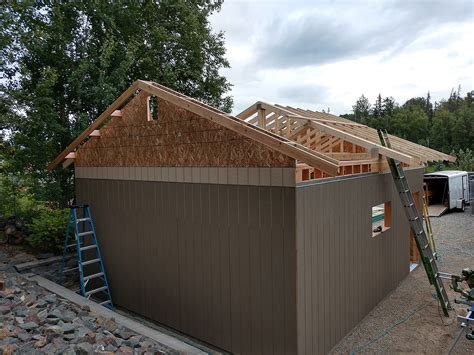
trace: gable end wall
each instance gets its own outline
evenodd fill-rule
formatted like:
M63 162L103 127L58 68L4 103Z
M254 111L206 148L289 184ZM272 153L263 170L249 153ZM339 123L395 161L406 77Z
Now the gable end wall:
M129 102L122 110L122 117L114 117L105 126L100 129L100 137L91 138L78 149L76 157L75 165L79 167L261 167L295 167L295 160L258 142L234 132L196 114L158 98L158 119L147 121L147 99L149 94L142 91Z

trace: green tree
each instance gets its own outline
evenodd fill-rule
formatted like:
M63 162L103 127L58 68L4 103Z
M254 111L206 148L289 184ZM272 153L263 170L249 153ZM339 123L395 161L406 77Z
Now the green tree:
M355 121L361 123L368 123L368 122L370 118L370 112L371 106L369 100L363 95L361 95L361 96L357 101L355 105L353 106L354 118Z
M378 119L382 117L383 115L383 106L381 94L379 92L379 95L378 95L375 103L372 110L372 114L374 118L374 119Z
M431 102L431 96L429 90L425 101L425 113L427 114L430 124L431 124L433 116L433 105Z
M382 115L385 117L390 117L393 115L394 111L397 107L397 103L395 101L393 97L387 97L383 99L382 108Z
M427 116L423 108L418 105L412 105L408 104L396 109L391 119L389 131L396 135L416 143L427 145L427 134L429 125Z
M7 161L12 173L31 176L34 183L30 186L35 195L41 199L65 202L72 194L72 171L57 169L52 174L45 171L46 165L81 131L88 125L124 90L136 79L153 80L227 111L231 110L232 98L226 95L231 86L218 70L230 66L226 59L223 33L213 33L208 18L212 13L220 10L222 0L163 1L127 2L104 0L105 1L31 2L8 2L1 5L0 20L0 71L2 75L0 82L0 128L8 132L4 139L7 146L2 148L2 160Z

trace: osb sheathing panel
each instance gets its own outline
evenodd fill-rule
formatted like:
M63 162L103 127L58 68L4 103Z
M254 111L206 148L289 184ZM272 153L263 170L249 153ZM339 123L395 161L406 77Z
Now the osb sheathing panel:
M122 117L115 117L100 130L100 136L88 140L78 150L75 162L76 166L102 167L111 166L137 166L148 167L171 166L183 166L202 167L206 166L227 167L295 167L294 159L268 148L262 144L245 137L221 126L205 118L158 98L158 119L151 121L147 121L147 100L148 94L142 91L122 109Z

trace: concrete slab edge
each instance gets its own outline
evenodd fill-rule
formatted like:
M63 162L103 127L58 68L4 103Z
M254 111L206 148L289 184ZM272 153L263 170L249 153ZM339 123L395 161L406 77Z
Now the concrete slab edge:
M190 354L203 355L208 353L182 341L145 326L98 304L83 297L66 288L33 273L25 274L20 275L31 281L35 281L42 287L53 293L70 301L80 306L88 306L92 311L101 316L107 318L114 318L116 323L144 336L154 340L175 350L182 354Z

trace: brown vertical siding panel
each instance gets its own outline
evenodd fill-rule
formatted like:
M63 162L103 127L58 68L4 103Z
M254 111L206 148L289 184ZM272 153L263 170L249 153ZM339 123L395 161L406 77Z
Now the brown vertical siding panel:
M176 237L171 233L170 226L173 221L169 221L168 215L166 199L168 188L166 183L161 184L156 184L157 188L156 201L157 209L154 214L153 219L158 221L158 228L154 228L154 238L161 247L161 252L162 260L159 264L162 269L162 283L154 280L156 285L155 290L159 290L162 292L157 298L161 302L159 317L153 319L165 319L167 324L175 324L178 311L175 310L176 298L176 287L174 287L175 277L173 277L173 272L176 268L176 261L173 257L173 241Z
M219 248L218 250L219 262L219 278L220 290L219 307L218 328L219 339L224 339L225 344L230 343L234 346L240 347L239 338L234 340L232 330L229 326L234 320L231 314L231 298L237 290L231 289L231 270L229 261L231 256L231 246L230 248L231 239L234 235L236 219L234 217L236 205L231 204L231 198L228 185L218 185L219 197L218 206L220 215L219 218L222 222L222 229L221 234L217 235Z
M241 316L240 329L242 348L242 353L247 354L251 352L252 346L251 327L247 326L251 323L251 308L250 277L251 271L250 267L249 232L249 201L248 188L246 187L243 189L237 186L231 186L230 188L235 191L235 192L238 197L238 209L235 211L238 219L237 229L237 234L240 258L239 256L239 282L241 293L240 306Z
M137 257L135 260L135 264L136 272L135 277L137 278L138 288L136 288L144 291L135 294L138 304L138 312L136 313L142 314L147 310L145 297L145 293L149 292L146 280L146 265L145 260L147 259L140 256L145 255L147 239L146 233L147 227L145 224L147 223L145 216L145 208L147 204L148 197L145 192L145 182L140 182L136 184L135 202L136 220L135 228L139 237L135 239L136 245ZM157 305L153 305L153 309L156 309Z
M296 195L297 251L297 283L298 303L298 353L326 353L408 274L409 247L408 236L408 226L390 175L374 175L306 186L298 187ZM371 236L371 207L386 201L392 201L392 228L373 239ZM406 171L414 192L421 183L422 169ZM308 324L308 314L311 314L311 333L307 328L304 336L300 334ZM340 282L340 276L348 272L352 275L346 282ZM314 339L312 346L308 342L307 337ZM349 289L352 297L344 297ZM307 288L311 286L312 292L308 292ZM310 271L314 277L307 276ZM306 297L313 297L310 301Z
M296 270L294 188L259 187L132 181L116 181L92 179L77 179L77 195L90 201L110 279L114 300L116 304L197 337L236 354L296 354Z
M309 207L310 203L308 200L310 199L310 195L305 195L304 198L305 204L305 208L303 212L305 216L304 233L305 233L304 244L305 255L304 255L305 283L305 332L306 330L305 339L305 350L308 354L312 353L312 343L313 325L311 319L314 300L312 294L311 281L313 277L311 248L311 239L309 236L312 228L311 215L311 211Z
M159 212L159 207L157 204L158 186L150 182L145 182L146 202L144 206L144 218L146 222L145 235L146 233L146 243L144 246L144 253L153 253L154 258L144 258L144 263L147 271L144 274L146 285L147 293L144 297L144 302L147 308L153 300L153 295L163 295L165 291L161 285L165 284L163 265L164 258L163 249L163 237L156 234L162 234L162 230L153 228L153 222ZM159 299L154 300L155 306L151 309L146 310L152 314L149 318L154 318L158 317L164 313L163 302ZM154 281L154 277L161 279L164 283L158 283Z
M261 295L261 288L262 278L265 277L261 272L261 264L260 262L261 252L259 240L259 208L259 187L253 186L249 186L248 189L249 193L248 206L249 239L250 261L250 288L252 292L250 300L251 331L250 333L252 349L252 354L263 354L262 343L262 313L263 301Z
M178 184L166 183L165 191L166 201L166 207L164 221L170 221L168 232L170 236L170 249L171 247L170 259L173 267L172 286L174 303L172 303L173 309L174 328L180 329L182 322L182 294L184 291L181 284L181 279L182 267L181 263L182 253L180 249L181 244L180 242L179 227L180 221L177 214L178 214L177 195Z
M285 326L285 317L284 289L281 281L284 276L283 237L283 225L284 219L283 210L283 192L281 188L272 188L271 199L271 206L272 253L272 257L273 299L273 313L274 325L273 329L274 349L274 354L284 354L285 346L285 336L284 332Z
M104 218L106 223L110 226L110 230L102 228L102 224L98 224L100 228L96 228L96 235L102 257L104 262L104 266L107 274L110 287L119 283L119 275L117 267L109 261L113 259L113 255L119 252L117 246L117 244L111 243L104 244L102 236L105 233L109 233L116 236L117 232L117 228L120 224L120 220L112 220L111 214L117 214L116 199L118 186L113 182L109 184L104 184L104 181L100 181L100 189L105 192L105 198L103 200L106 204L105 208L111 212L101 216L96 216L100 218ZM95 220L95 214L93 214L93 219Z
M341 254L342 258L341 265L341 273L344 274L349 271L349 260L350 256L349 252L350 238L350 232L349 225L345 223L341 224L342 242L342 250ZM350 204L348 203L349 193L348 191L341 191L341 199L345 202L342 204L341 219L349 219L350 213L350 209L349 211ZM351 311L350 306L347 302L342 302L341 307L341 312L343 317L350 319L351 315ZM347 333L350 329L348 325L350 321L346 321L341 324L341 332L340 337ZM348 284L344 285L339 284L343 289L347 289Z
M115 193L117 196L111 196L111 203L115 203L115 211L114 215L108 213L104 216L106 225L113 227L109 229L103 228L104 224L102 223L97 223L98 221L94 213L93 216L96 227L101 227L102 229L101 234L97 234L97 238L100 245L104 244L103 241L108 241L109 235L115 235L116 247L113 253L108 254L104 262L113 302L115 302L121 298L119 288L121 281L120 266L117 260L122 260L125 256L122 245L124 236L123 233L123 226L127 220L124 211L126 210L122 206L122 200L118 196L122 196L123 184L117 183ZM105 232L106 237L102 236Z
M260 221L259 232L261 236L261 242L260 246L261 254L261 274L266 276L262 278L262 285L261 289L264 302L262 309L263 316L262 333L262 338L263 354L273 354L275 353L273 333L274 322L273 305L273 298L272 277L268 277L272 274L272 257L273 239L271 233L271 229L266 228L271 225L271 217L270 213L271 209L271 191L268 189L260 188L259 192L260 204Z
M197 248L198 231L193 231L193 213L192 190L192 185L184 183L186 184L180 184L183 186L182 215L181 223L183 227L183 234L181 237L183 241L184 249L184 259L185 271L181 276L185 281L185 291L187 302L187 331L191 334L197 334L198 320L198 308L197 303L199 296L199 290L196 283L198 277L197 273L198 265L197 259L199 254Z
M167 217L167 211L168 207L166 202L167 186L166 182L161 184L156 184L155 207L152 218L153 221L158 221L158 227L153 230L155 243L160 245L161 251L159 254L162 258L158 265L162 268L161 277L161 282L157 282L154 278L155 288L155 292L161 291L158 297L158 302L160 302L159 312L154 319L163 319L168 324L174 324L177 312L170 305L175 304L175 300L172 273L175 268L176 260L172 259L172 243L170 229L170 222Z
M134 195L134 222L135 220L134 226L135 232L140 237L131 239L134 243L133 250L135 251L135 255L133 265L134 273L136 281L136 288L133 290L143 290L144 292L137 293L135 292L134 296L136 304L136 313L143 314L146 309L143 299L145 290L144 279L144 265L142 256L144 252L144 242L145 238L144 233L145 229L144 225L145 221L143 217L144 209L144 203L143 182L139 182L133 187L135 188Z
M210 314L211 281L210 273L212 272L210 265L211 265L210 260L211 256L210 249L210 239L209 216L209 185L202 185L200 189L201 220L200 221L201 240L202 260L202 266L201 271L202 281L201 285L202 289L202 323L203 325L209 322ZM202 337L204 338L213 339L212 331L207 327L202 326Z
M294 191L294 189L282 189L284 198L283 203L283 232L284 240L283 245L284 261L283 265L284 273L284 282L283 286L285 297L285 314L284 323L280 326L284 327L285 337L285 354L289 355L293 355L297 353L296 320L296 311L295 307L296 303L296 247L295 232L296 228L295 219L295 205L296 201ZM290 288L284 285L292 285Z
M137 252L137 238L125 238L125 247L129 252L126 257L127 263L127 269L125 275L124 274L125 279L129 280L129 290L126 291L127 302L133 304L131 310L138 313L140 303L135 296L136 290L139 289L138 279L135 274L139 271L137 267L136 261L139 256ZM127 188L127 192L130 206L129 209L130 213L126 227L126 235L131 235L137 231L136 227L137 219L137 189L136 184L128 181Z
M304 249L305 241L305 235L304 226L306 222L305 216L306 216L305 212L306 202L304 191L303 189L298 189L296 193L296 271L296 276L297 286L296 290L297 294L297 347L299 355L306 355L306 321L305 316L306 318L305 277L305 247Z
M195 305L193 306L197 309L196 314L197 318L195 321L196 325L195 332L198 338L206 337L205 329L202 325L205 321L206 314L204 313L205 297L206 290L202 286L204 282L204 257L202 227L202 205L201 186L193 186L193 184L189 184L192 201L191 233L195 235L195 257L194 261L196 277L194 281L194 288L196 291Z
M184 332L189 333L191 328L189 328L190 322L189 317L191 297L194 297L188 293L188 278L190 277L188 267L187 250L187 246L190 242L186 237L187 231L185 221L184 211L187 205L185 205L184 188L184 184L172 184L175 191L176 210L175 208L177 227L177 234L179 275L178 276L180 283L179 290L180 288L180 327Z
M324 302L325 288L323 277L324 270L323 269L323 263L324 255L328 251L324 249L325 237L324 228L325 224L322 219L322 215L317 219L312 220L313 228L316 232L315 236L316 254L314 254L315 260L314 266L318 271L317 275L321 282L314 282L313 288L316 299L315 303L316 307L315 312L313 309L313 324L317 324L317 331L313 337L312 354L322 352L324 348L325 326L325 306ZM319 190L313 190L308 193L310 200L306 207L306 208L311 209L313 204L321 202L321 195Z
M334 311L333 314L333 324L336 325L337 323L336 330L333 335L332 342L336 342L342 336L341 332L342 326L338 324L344 315L341 312L341 306L345 301L346 297L342 297L344 290L341 288L342 284L339 280L338 275L343 275L341 267L343 248L343 240L344 236L341 232L341 225L340 220L344 218L341 214L341 208L345 202L342 189L337 188L337 185L333 185L333 194L339 203L333 205L331 220L331 224L334 225L334 232L333 236L334 244L334 274L333 278L334 286L334 295L331 306Z
M153 318L162 313L162 302L157 302L153 295L164 293L159 288L159 283L154 282L153 278L156 277L163 278L163 269L161 265L164 257L163 252L163 247L161 244L161 238L157 238L156 234L160 232L154 228L153 222L154 214L156 210L156 195L157 185L150 182L144 182L144 194L146 202L144 206L145 231L144 232L146 242L143 246L143 251L144 255L151 252L156 256L153 258L143 258L144 266L146 270L144 273L144 281L146 291L144 297L144 302L145 310L148 311L148 305L154 303L155 305L152 311L153 315Z
M320 200L318 205L323 206L322 217L318 221L323 224L323 248L324 252L323 257L320 261L321 264L317 266L323 272L322 279L322 284L325 289L324 296L322 300L324 307L324 335L322 341L324 349L326 349L330 336L330 314L329 303L332 296L330 284L331 272L331 263L330 252L331 242L330 244L331 236L331 230L329 222L328 224L329 214L327 203L329 199L329 193L328 189L321 189L319 192ZM311 206L307 207L311 209Z
M240 238L238 229L236 225L236 228L229 228L230 265L230 288L232 291L230 295L231 299L230 307L231 313L232 340L233 348L236 353L243 353L242 341L243 339L241 325L242 311L240 301L243 295L243 291L240 286L240 274L242 271L240 267L241 251L239 238ZM238 220L238 196L235 189L231 186L229 189L229 204L236 207L232 212L232 219ZM226 208L226 212L230 213L231 211Z
M223 222L220 218L216 218L213 225L212 216L218 216L220 207L219 204L219 186L215 185L209 185L210 193L209 222L210 253L212 256L210 260L211 269L210 274L211 289L216 290L210 294L210 307L209 322L212 335L211 339L217 343L221 338L225 338L227 347L225 348L231 348L230 331L222 329L220 325L220 302L222 290L220 272L220 251L221 249L220 244L222 239L226 232ZM230 324L231 321L229 313L224 319L226 323ZM228 252L224 255L228 256Z

